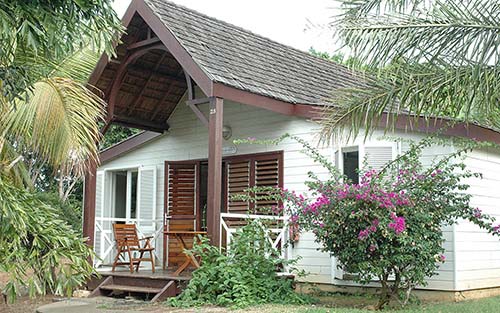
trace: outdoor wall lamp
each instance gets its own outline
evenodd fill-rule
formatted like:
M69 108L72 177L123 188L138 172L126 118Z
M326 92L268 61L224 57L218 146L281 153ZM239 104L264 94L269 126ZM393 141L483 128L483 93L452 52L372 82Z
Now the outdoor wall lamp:
M227 140L231 138L232 134L232 130L230 126L224 125L222 131L222 135L223 139Z

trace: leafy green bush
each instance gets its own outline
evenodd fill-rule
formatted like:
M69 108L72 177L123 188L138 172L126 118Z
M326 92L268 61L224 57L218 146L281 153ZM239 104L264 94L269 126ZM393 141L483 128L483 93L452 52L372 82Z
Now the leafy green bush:
M70 296L74 288L79 286L89 279L94 270L88 261L92 256L92 251L87 245L79 232L73 230L70 226L60 219L55 209L43 203L33 194L25 189L14 186L0 175L0 271L9 273L9 280L3 291L11 302L20 292L20 286L27 286L30 296L49 293Z
M71 197L64 202L60 200L59 195L55 192L40 192L36 194L37 199L55 209L60 219L70 225L75 231L80 232L82 231L82 202L78 200Z
M297 304L309 302L311 299L294 291L293 279L278 276L277 271L283 266L293 265L294 261L286 261L280 258L278 252L267 239L268 233L264 225L257 221L253 221L236 232L233 236L229 249L220 251L217 247L211 246L207 238L200 238L200 242L194 245L193 249L187 252L195 256L201 257L202 263L201 267L195 271L187 287L180 296L169 301L171 305L184 307L210 304L222 306L243 307L259 304L270 303L278 303Z

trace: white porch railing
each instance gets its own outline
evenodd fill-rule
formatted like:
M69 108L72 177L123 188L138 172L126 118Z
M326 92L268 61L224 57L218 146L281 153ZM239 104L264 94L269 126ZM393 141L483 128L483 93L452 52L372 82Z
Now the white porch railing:
M151 240L152 246L156 248L155 257L161 263L159 259L161 244L157 244L158 239L162 238L163 230L163 219L150 220L138 219L116 218L95 217L95 230L94 251L97 257L94 260L94 267L97 268L105 263L110 263L113 261L110 259L115 257L111 252L116 250L116 243L115 245L112 225L117 222L132 224L136 224L136 226L139 238L147 236L154 236Z
M265 236L272 246L272 247L280 251L280 257L286 260L290 254L290 252L286 244L288 237L287 217L283 216L266 215L248 214L226 213L221 213L220 228L220 232L222 236L223 229L226 233L226 247L229 247L232 235L239 229L228 225L227 221L231 219L257 220L278 221L282 221L282 227L276 228L268 228L269 234L277 234L277 236L273 239L271 235ZM222 247L222 237L221 235L220 244Z

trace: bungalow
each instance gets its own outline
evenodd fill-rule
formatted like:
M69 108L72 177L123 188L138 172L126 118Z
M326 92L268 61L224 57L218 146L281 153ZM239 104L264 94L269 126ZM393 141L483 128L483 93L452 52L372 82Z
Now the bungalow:
M153 236L157 265L169 268L177 266L183 261L182 250L178 242L167 236L166 231L206 231L213 244L224 245L237 227L239 221L251 218L277 218L259 213L258 208L269 203L251 204L230 199L232 195L252 186L279 186L305 193L308 170L322 177L327 172L302 153L300 145L289 140L277 145L233 145L233 139L250 137L273 138L288 132L311 142L317 141L318 125L311 119L328 98L333 87L354 85L357 81L353 73L344 67L270 40L238 27L163 0L133 0L123 19L126 31L117 47L117 56L110 59L103 54L90 79L90 83L102 90L108 106L105 130L112 124L138 128L145 131L101 152L99 165L94 165L85 180L84 231L97 255L93 265L106 270L115 254L112 223L135 223L140 233ZM445 229L446 261L425 288L455 293L500 286L500 242L466 221ZM333 161L346 175L355 177L356 170L366 155L370 165L377 168L405 149L405 145L398 141L378 140L383 131L378 131L366 141L360 138L347 142L332 141L328 147L320 147L320 152ZM299 266L310 274L302 280L329 286L356 286L336 265L335 257L318 251L312 234L304 233L294 245L283 249L284 257L301 257ZM474 205L495 216L500 215L496 208L500 195L496 190L500 180L500 151L482 150L470 153L465 160L470 168L484 173L484 179L470 179ZM500 133L474 125L457 125L445 132L444 136L463 136L500 143ZM411 130L401 118L393 135L417 140L434 131L444 122L439 121L431 126ZM436 146L425 150L425 161L454 152L452 144L446 147ZM274 243L280 248L289 235L285 228L275 229Z

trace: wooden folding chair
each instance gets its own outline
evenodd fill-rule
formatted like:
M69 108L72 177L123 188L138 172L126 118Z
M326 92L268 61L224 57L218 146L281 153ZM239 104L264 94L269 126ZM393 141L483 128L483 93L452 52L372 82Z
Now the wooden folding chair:
M114 272L117 265L129 265L130 271L132 274L134 271L134 265L136 265L136 271L138 271L141 261L150 261L152 265L152 272L155 273L154 256L154 249L151 245L150 240L154 237L152 236L139 239L137 234L136 225L134 224L113 224L113 228L117 249L117 254L113 263L112 271ZM125 258L128 254L129 260L128 262L120 262L120 256L123 254ZM133 252L139 252L139 258L133 258ZM149 252L149 258L144 257L144 252ZM144 245L141 248L140 241L145 241Z

